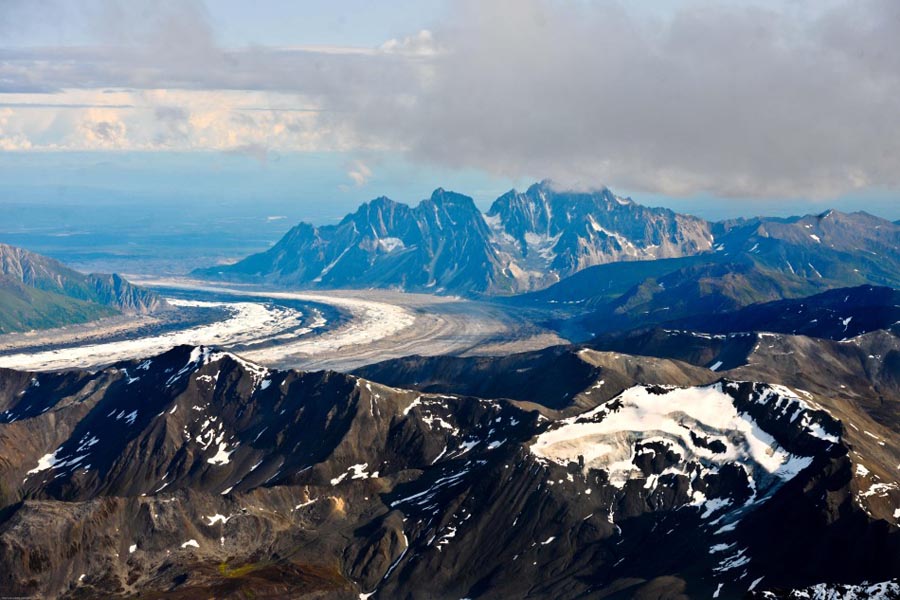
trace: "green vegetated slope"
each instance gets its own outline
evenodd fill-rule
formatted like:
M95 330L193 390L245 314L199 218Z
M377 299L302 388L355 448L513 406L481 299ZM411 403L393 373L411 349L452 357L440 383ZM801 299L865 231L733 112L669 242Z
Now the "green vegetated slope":
M76 324L121 313L145 313L164 307L164 301L156 294L133 285L118 275L92 274L86 275L78 272L53 259L18 248L0 244L0 333L48 328Z

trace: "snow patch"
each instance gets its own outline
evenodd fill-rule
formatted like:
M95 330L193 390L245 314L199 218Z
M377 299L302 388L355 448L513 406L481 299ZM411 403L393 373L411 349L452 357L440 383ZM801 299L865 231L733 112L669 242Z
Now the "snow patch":
M230 518L218 513L211 516L204 517L208 520L207 526L211 526L217 523L225 524Z
M40 458L37 466L33 469L27 472L28 475L34 474L52 468L58 464L57 453L61 452L59 447L54 453L46 454Z
M642 444L664 443L681 457L682 462L695 461L705 468L715 470L727 463L740 463L757 486L756 493L764 492L793 477L813 461L810 457L793 455L785 450L749 416L738 411L731 396L724 392L721 383L709 386L689 388L651 388L640 386L630 388L609 402L583 414L560 421L557 426L538 436L530 450L536 457L563 465L582 462L584 473L592 468L606 471L613 486L622 488L629 479L644 478L634 461L638 451L655 451ZM697 497L694 503L703 508L705 518L724 506L723 501ZM709 443L699 443L713 438L719 446L714 452ZM764 393L764 399L773 400Z
M236 449L236 448L229 451L225 442L218 442L218 449L215 455L207 460L208 463L216 465L222 465L230 463L230 456Z
M378 240L379 247L385 252L390 253L398 250L402 250L406 248L405 244L400 238L392 237L385 237Z

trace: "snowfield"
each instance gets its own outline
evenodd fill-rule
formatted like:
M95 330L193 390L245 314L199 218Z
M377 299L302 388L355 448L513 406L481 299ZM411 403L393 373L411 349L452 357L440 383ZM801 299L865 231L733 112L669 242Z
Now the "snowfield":
M705 387L656 389L639 386L628 389L614 399L584 414L561 421L559 426L539 435L530 450L537 457L564 465L582 460L585 472L591 468L606 470L611 483L621 489L629 479L644 478L634 462L637 453L651 451L646 445L655 444L664 446L679 456L679 467L693 461L712 471L727 463L741 464L754 483L757 497L762 496L772 488L794 476L811 463L811 458L793 455L785 450L749 416L738 412L732 397L723 391L721 383ZM654 476L650 475L647 486L652 486ZM672 472L683 472L677 467L669 467Z

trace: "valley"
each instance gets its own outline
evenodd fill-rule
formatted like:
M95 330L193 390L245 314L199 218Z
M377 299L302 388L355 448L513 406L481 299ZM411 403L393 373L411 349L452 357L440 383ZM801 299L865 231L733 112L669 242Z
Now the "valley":
M609 192L561 193L546 182L500 196L485 214L468 197L439 189L415 208L378 197L331 227L300 223L263 253L173 276L145 268L146 275L83 275L50 257L6 247L6 308L16 329L0 337L0 591L57 598L313 598L318 600L506 598L819 598L841 588L887 600L900 597L900 490L896 433L900 418L900 225L857 212L713 223L638 204ZM18 299L46 295L49 300L17 313ZM83 301L98 311L90 321L70 312Z
M240 352L242 356L272 367L287 368L348 370L382 360L415 354L426 355L455 354L463 355L518 352L566 342L562 337L533 323L541 312L458 298L377 290L355 290L295 292L257 286L225 286L185 279L139 279L141 286L155 290L179 311L204 309L208 312L199 323L171 315L105 320L79 326L75 331L55 330L0 336L0 367L36 370L101 367L120 360L137 358L181 344L211 344Z
M0 0L0 600L900 600L900 118L900 1L496 0L450 2L245 2L205 0Z

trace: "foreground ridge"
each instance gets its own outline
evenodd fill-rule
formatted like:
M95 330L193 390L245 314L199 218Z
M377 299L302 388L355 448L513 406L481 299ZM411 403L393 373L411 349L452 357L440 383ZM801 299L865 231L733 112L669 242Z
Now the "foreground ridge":
M597 394L596 405L565 417L535 403L388 387L353 375L270 370L209 347L180 347L154 358L120 363L97 373L4 373L0 435L3 451L4 519L0 527L0 588L19 594L112 596L175 590L188 596L225 595L252 588L259 598L300 592L340 598L365 594L438 598L536 594L566 598L611 589L666 585L709 596L717 590L725 597L773 586L790 589L819 584L826 569L832 576L887 581L895 565L897 486L882 479L881 458L853 454L844 425L810 393L779 385L722 379L695 384L628 385L600 362L605 355L582 349L576 359L594 370L577 395L583 399ZM818 547L827 548L827 561L804 567L795 557ZM857 542L848 548L843 541L851 531Z

